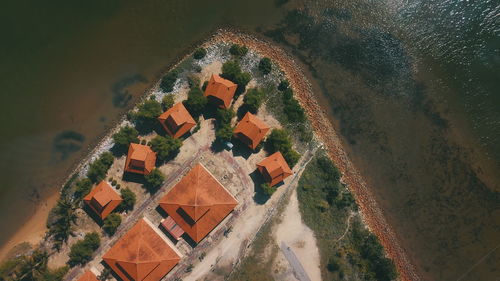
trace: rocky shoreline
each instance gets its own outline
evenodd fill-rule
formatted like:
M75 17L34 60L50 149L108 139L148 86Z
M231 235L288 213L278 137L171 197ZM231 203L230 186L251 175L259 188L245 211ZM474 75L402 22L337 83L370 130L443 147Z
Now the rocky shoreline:
M365 222L369 228L380 240L388 255L394 262L399 273L401 280L420 280L413 265L410 261L405 251L401 246L393 230L387 223L382 211L379 207L366 183L352 163L344 150L340 139L331 123L328 119L325 112L318 103L312 91L312 87L305 77L304 73L289 55L282 49L274 46L270 43L253 36L227 30L219 30L213 37L202 45L208 45L222 41L243 44L267 57L271 58L284 72L291 85L297 98L306 111L309 119L316 135L325 146L329 156L342 173L342 180L348 187L354 195Z

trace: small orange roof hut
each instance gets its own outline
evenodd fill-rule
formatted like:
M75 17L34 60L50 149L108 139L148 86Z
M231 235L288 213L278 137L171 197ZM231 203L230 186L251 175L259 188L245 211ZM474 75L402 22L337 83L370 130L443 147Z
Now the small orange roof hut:
M160 206L197 244L206 236L237 206L238 202L210 172L202 165L198 163L160 200Z
M187 133L190 129L196 125L196 123L183 104L184 103L179 102L159 116L158 119L168 134L174 138L178 138Z
M105 181L101 181L88 195L83 198L84 202L103 220L123 201L120 195Z
M282 154L278 151L264 159L264 160L257 164L257 168L264 177L266 181L272 186L273 186L283 181L284 179L293 174Z
M234 132L234 136L241 140L241 141L252 149L256 148L262 140L270 128L268 125L256 116L249 112L247 112L240 122L236 125Z
M146 175L150 173L154 169L156 161L156 154L149 146L133 143L131 143L129 147L128 153L125 165L125 171L128 172L142 174Z
M81 281L98 281L98 280L95 274L89 270L86 270L83 275L78 279L76 280Z
M212 74L212 75L208 83L203 96L206 96L210 102L222 108L228 109L230 106L233 98L237 88L237 84L234 83L229 80L223 78L216 74Z
M181 254L177 251L170 241L145 219L141 219L124 235L118 241L103 257L104 262L124 281L159 281L178 263L181 258Z

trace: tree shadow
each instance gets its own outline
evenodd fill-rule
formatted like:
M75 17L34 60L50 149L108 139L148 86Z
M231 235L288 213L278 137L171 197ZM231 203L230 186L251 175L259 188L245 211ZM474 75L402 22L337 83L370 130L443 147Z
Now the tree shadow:
M269 200L270 196L266 195L262 189L261 186L264 182L265 183L264 179L262 175L258 170L259 169L255 169L252 173L249 174L254 184L254 189L255 193L253 198L256 203L260 205L264 204Z
M101 227L103 226L103 221L94 210L90 208L87 204L83 202L83 206L82 208L93 221Z
M127 154L128 150L128 147L120 145L115 144L110 150L110 151L116 159L122 156Z
M237 138L233 138L233 142L234 146L232 150L233 154L233 157L238 157L238 156L242 157L246 160L248 160L248 159L255 151L250 148L245 144L242 142Z
M122 175L122 179L123 181L132 182L140 184L145 184L146 182L144 176L145 175L140 174L132 173L124 171Z
M140 137L141 136L147 135L153 132L155 132L159 135L164 136L166 133L164 129L158 121L157 119L139 118L133 122L136 129L139 133Z
M244 117L247 112L251 112L247 104L242 104L238 109L236 113L237 119L237 121L239 121Z

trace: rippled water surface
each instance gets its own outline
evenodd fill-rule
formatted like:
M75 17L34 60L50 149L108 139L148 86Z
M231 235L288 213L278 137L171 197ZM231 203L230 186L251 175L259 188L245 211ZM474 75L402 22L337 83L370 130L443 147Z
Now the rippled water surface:
M500 53L500 9L498 1L365 1L285 1L118 1L86 1L77 5L64 1L18 1L4 4L0 12L0 60L1 109L0 168L3 182L0 186L0 219L5 227L0 234L0 241L5 241L23 222L48 193L53 192L86 151L141 94L161 70L171 63L191 45L209 35L216 27L230 25L267 37L291 52L302 64L339 132L352 159L372 187L377 200L423 279L428 280L494 280L500 276L500 172L500 84L499 79Z

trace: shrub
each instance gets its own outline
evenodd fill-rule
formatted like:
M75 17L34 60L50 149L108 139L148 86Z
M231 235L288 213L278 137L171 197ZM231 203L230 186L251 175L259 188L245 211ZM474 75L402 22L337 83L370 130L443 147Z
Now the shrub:
M175 103L175 99L173 94L166 94L162 99L162 107L164 111L165 111L171 108Z
M117 181L116 180L112 180L111 184L112 186L116 186L117 185Z
M230 54L239 58L243 57L244 56L248 53L248 49L247 47L243 45L233 44L230 48Z
M256 114L263 101L265 97L265 93L262 91L258 89L253 88L253 89L248 90L244 97L243 102L244 109L254 114Z
M125 189L121 189L120 193L123 200L120 205L120 210L126 211L131 210L133 210L136 200L136 196L134 192L128 188L123 188Z
M145 187L149 190L153 192L157 190L163 183L165 179L165 177L162 172L158 169L154 168L151 173L145 176L146 182L146 183Z
M127 125L127 126L122 127L117 133L113 134L112 138L113 138L115 145L120 148L125 149L131 144L129 143L138 143L139 141L138 136L139 134L137 130L133 127Z
M265 183L261 185L261 187L265 195L270 196L276 191L276 188L275 188L271 186L267 183Z
M188 84L190 89L197 88L199 88L200 82L199 78L193 75L189 75L191 76L188 76Z
M87 174L88 178L94 183L96 183L102 181L106 176L107 172L113 163L114 159L113 155L109 152L103 152L105 153L101 154L99 158L89 165L89 168Z
M303 109L299 103L294 97L293 99L293 93L291 89L286 89L283 93L284 113L286 114L288 121L293 123L298 122L304 122L306 119L305 113Z
M274 129L269 136L266 141L265 147L268 152L272 154L278 151L280 151L290 167L294 167L300 158L300 156L292 147L292 143L289 135L287 131L282 129Z
M83 240L78 241L73 245L71 247L68 264L71 266L79 265L83 265L88 262L91 258L93 253L100 245L100 236L95 232L86 234Z
M204 96L202 91L198 88L192 88L188 93L188 98L183 103L187 109L194 117L198 117L200 115L207 104L207 98Z
M205 57L207 53L206 49L202 48L198 48L198 50L197 48L193 54L193 58L198 60L203 58Z
M233 129L231 126L231 121L235 114L232 108L226 109L222 109L218 108L216 112L216 127L215 129L216 141L224 142L231 141L233 133Z
M176 70L172 70L163 77L160 83L160 88L161 88L163 92L169 92L173 91L173 87L178 77L178 71Z
M272 69L272 64L270 59L266 57L265 57L261 59L258 66L260 71L265 75L270 73Z
M120 215L116 213L112 213L108 215L104 221L103 226L103 230L110 236L112 236L116 231L120 224L121 224L122 220Z
M157 136L151 140L151 146L152 150L156 152L157 158L160 161L166 161L176 155L182 145L182 141L179 139L175 139L169 136Z
M233 128L229 125L221 127L216 131L215 136L216 134L216 140L223 143L231 141L233 134Z
M222 77L231 81L237 84L238 86L236 93L239 94L243 93L247 84L251 81L251 77L250 73L246 72L242 72L241 68L239 64L236 60L232 60L223 64L221 77Z
M278 86L278 90L280 91L284 91L289 88L289 82L286 80L282 80Z
M90 179L86 178L78 180L75 184L75 197L77 200L81 200L84 197L91 191L92 187L92 182Z

